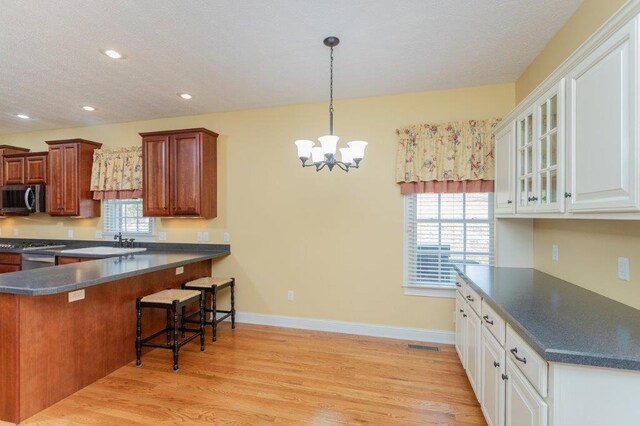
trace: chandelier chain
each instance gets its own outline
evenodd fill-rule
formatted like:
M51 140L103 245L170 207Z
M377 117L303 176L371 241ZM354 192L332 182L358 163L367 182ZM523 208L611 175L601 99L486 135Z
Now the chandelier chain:
M330 134L333 135L333 114L334 110L333 105L333 54L333 46L331 46L330 51L330 105L329 109L330 115Z

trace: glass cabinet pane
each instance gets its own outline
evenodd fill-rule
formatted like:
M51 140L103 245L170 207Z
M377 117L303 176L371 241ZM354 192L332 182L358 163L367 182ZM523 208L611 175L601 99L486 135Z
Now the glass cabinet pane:
M530 173L532 172L533 152L533 147L529 145L526 149L526 173Z
M552 130L557 128L557 95L555 95L551 98L549 107L550 111L550 118L549 116L550 125L549 130Z
M540 164L539 169L543 169L547 167L547 137L546 137L539 141L540 147Z
M549 142L549 166L553 166L557 164L557 133L552 133L554 134L550 135Z
M525 179L521 179L520 182L520 189L519 187L520 193L520 205L526 205L527 203L527 190L526 183Z
M539 134L545 134L549 131L548 125L547 108L547 104L546 102L540 106L540 119L541 133Z
M526 179L526 184L527 204L531 203L528 201L533 195L532 179L529 177L527 178Z
M525 120L521 120L519 124L520 129L519 130L519 140L518 142L520 147L524 146L526 144L525 139Z
M524 149L520 149L519 153L520 159L519 164L520 162L520 166L519 175L521 176L525 174L526 174L525 168L526 160L525 155L525 151Z
M557 180L557 172L558 171L554 170L550 172L550 189L549 187L550 195L550 202L552 203L556 203L557 201L557 185L558 187Z
M547 172L543 173L541 177L540 188L540 199L542 203L546 203L547 199Z
M526 136L525 143L529 144L530 143L532 142L533 138L533 130L532 115L528 115L526 118Z

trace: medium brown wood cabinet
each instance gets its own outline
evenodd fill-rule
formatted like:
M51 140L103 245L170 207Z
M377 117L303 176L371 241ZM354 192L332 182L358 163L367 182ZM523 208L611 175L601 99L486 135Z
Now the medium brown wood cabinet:
M90 190L91 172L93 160L93 150L100 148L102 144L82 139L71 139L67 140L46 141L49 147L49 177L47 187L47 211L51 216L100 217L100 201L92 199L92 194Z
M35 152L31 153L24 153L3 155L3 173L5 185L24 184L45 184L47 181L47 162L48 152Z
M29 149L17 147L9 145L0 145L0 158L2 159L3 165L0 169L0 185L8 185L5 181L4 172L4 157L13 154L23 154L29 152Z
M16 272L21 270L21 253L1 252L0 255L0 273Z
M144 133L140 133L143 139L143 216L193 217L212 218L217 216L217 134L204 128L178 130Z

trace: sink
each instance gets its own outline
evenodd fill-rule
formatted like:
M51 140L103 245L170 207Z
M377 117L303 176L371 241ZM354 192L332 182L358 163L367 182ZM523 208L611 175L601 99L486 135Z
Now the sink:
M142 252L148 250L145 248L123 248L103 246L99 246L97 247L92 247L72 249L62 250L59 252L66 254L75 254L98 255L123 255L133 253Z

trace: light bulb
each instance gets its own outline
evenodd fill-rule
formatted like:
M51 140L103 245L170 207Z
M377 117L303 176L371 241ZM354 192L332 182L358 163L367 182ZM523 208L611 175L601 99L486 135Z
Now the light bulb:
M347 144L352 150L353 158L356 159L363 159L366 146L368 145L368 143L364 141L352 141Z
M308 140L297 140L296 139L295 144L297 146L298 156L300 158L308 158L310 157L312 148L314 144L312 141Z
M324 161L324 155L323 151L321 147L313 147L311 150L311 155L313 164L314 163L320 163Z
M335 155L336 151L336 147L339 137L334 135L326 135L318 138L322 147L323 154L328 154Z

